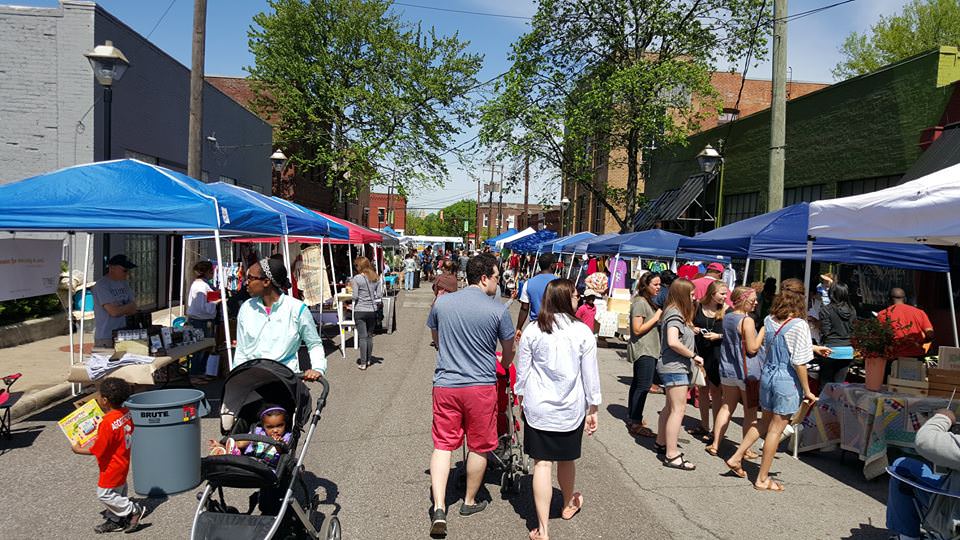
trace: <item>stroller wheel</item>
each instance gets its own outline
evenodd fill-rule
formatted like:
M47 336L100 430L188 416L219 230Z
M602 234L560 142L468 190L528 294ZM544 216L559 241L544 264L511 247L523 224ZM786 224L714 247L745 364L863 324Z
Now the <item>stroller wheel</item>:
M500 488L501 496L506 497L514 491L513 480L511 476L508 472L501 473L500 484Z
M341 540L342 531L339 519L335 516L331 516L328 521L326 529L326 533L324 537L327 540Z
M522 477L521 473L513 473L512 477L510 481L511 487L511 493L515 495L520 494L521 490L521 483Z

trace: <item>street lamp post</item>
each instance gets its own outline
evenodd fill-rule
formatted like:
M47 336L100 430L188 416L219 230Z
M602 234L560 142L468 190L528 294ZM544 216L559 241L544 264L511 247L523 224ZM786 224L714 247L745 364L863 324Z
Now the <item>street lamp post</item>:
M283 188L282 181L282 174L287 162L287 156L278 148L269 158L272 164L272 172L273 179L272 194L284 198L288 195Z
M113 46L112 41L107 40L103 45L99 45L85 55L90 63L97 81L103 88L104 114L104 131L102 161L111 160L112 85L121 79L130 63L120 50Z
M715 209L716 213L715 218L715 227L719 227L721 223L723 179L723 166L724 162L722 154L708 144L697 156L697 162L702 172L708 175L719 174L717 194L717 203Z

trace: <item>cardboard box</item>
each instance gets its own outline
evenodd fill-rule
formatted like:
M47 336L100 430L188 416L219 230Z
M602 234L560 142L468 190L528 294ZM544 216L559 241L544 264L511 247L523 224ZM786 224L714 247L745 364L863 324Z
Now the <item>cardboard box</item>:
M960 348L954 347L941 346L939 349L939 355L938 368L943 369L960 370Z
M630 307L630 301L628 300L616 299L612 298L607 300L606 310L612 312L620 314L625 314L629 317Z
M925 389L929 389L929 383L926 381L920 381L907 379L903 379L895 377L891 375L888 379L888 385L892 386L903 387L917 388L927 390Z
M912 381L924 381L927 377L927 368L925 363L921 360L906 358L901 358L892 362L890 376L900 379Z
M960 385L960 370L954 370L938 368L931 368L927 370L927 378L929 382L943 384L947 384Z

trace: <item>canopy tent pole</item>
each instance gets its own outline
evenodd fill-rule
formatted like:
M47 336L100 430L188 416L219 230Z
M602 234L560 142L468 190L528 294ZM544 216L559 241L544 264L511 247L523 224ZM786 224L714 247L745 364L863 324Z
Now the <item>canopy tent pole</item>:
M332 287L334 296L339 295L337 284L336 274L334 265L334 261L332 249L332 243L328 243L328 251L330 264L331 278Z
M88 272L90 253L90 246L92 234L86 232L84 260L83 275L83 282L81 288L81 296L82 300L80 310L79 337L79 357L82 361L84 338L84 331L86 296L88 277Z
M575 252L571 254L570 263L567 274L567 278L568 280L571 276L572 272L572 267L573 267L576 255L576 252Z
M809 297L809 291L806 290L809 286L812 269L812 260L813 238L808 236L806 247L806 250L804 272L804 279L803 286Z
M216 256L217 254L217 269L220 295L222 299L227 299L226 286L226 275L224 270L219 228L214 230ZM229 320L229 315L226 301L221 301L222 313L224 319L223 324L224 324L226 347L228 359L228 365L232 371L234 366L233 361L232 341L231 336Z
M578 283L582 273L583 269L583 264L582 261L578 268L578 272L576 280L574 282L575 286ZM569 275L568 278L569 280Z
M527 263L526 273L528 278L532 276L535 269L538 265L540 254L540 250L539 247L536 251L534 259L532 265L531 265L529 260L526 261ZM526 256L525 259L529 259Z
M75 289L73 285L72 273L73 269L73 253L74 243L73 241L75 233L71 232L67 236L68 248L68 270L67 274L68 284L68 300L67 311L69 342L70 346L69 353L71 368L75 363L75 343L73 327L73 322L74 299ZM85 302L85 299L81 299L81 302Z
M281 245L281 251L283 258L284 264L287 274L288 278L292 278L290 257L289 248L289 236L285 234L281 236L282 247Z
M960 348L960 338L958 338L958 332L956 314L953 291L951 274L949 270L946 273L948 287L951 318L951 322L955 346Z
M747 257L745 265L742 283L743 286L747 286L747 282L748 278L750 263L750 259L751 258Z
M186 236L183 236L181 243L181 268L180 283L178 287L179 293L179 304L180 306L179 313L180 318L184 316L184 301L183 286L185 282L186 263L185 254L187 241Z
M326 280L325 274L321 275L320 284L320 308L321 318L320 323L322 332L322 326L323 322L322 318L323 310L323 299L325 298L323 289L323 285ZM323 264L323 237L320 237L319 247L320 251L321 261L321 273L325 270L322 268L326 265Z
M172 325L172 292L174 268L174 258L173 256L175 247L174 244L174 236L170 234L170 244L168 256L170 261L168 276L168 293L167 297L168 303L168 324Z

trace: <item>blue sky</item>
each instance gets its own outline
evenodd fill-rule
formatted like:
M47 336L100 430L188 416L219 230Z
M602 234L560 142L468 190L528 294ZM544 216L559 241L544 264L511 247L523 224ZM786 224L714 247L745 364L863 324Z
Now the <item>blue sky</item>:
M484 54L486 60L478 79L486 80L507 70L510 44L527 29L527 20L446 12L411 5L529 17L535 12L535 2L530 0L402 0L392 8L406 19L434 27L443 34L458 32L461 38L471 42L470 51ZM867 30L880 16L897 13L908 0L858 0L790 23L788 31L788 61L794 80L831 82L830 70L839 60L837 49L849 32ZM193 0L159 0L104 0L99 2L106 10L143 35L149 35L152 42L185 65L190 65ZM211 75L243 76L252 59L247 47L246 33L253 15L268 8L264 0L208 0L206 58L206 74ZM411 196L410 205L424 207L443 206L465 197L476 197L476 184L469 171L460 170L457 163L450 163L451 178L442 189L426 190L425 194ZM788 6L791 14L831 4L837 0L792 0ZM545 196L554 201L558 198L551 186L533 179L531 190L531 202ZM749 77L770 78L770 64L765 60L749 71ZM24 5L57 5L56 0L14 0L9 3ZM521 201L522 194L504 196L505 201ZM477 133L471 128L459 140L467 140Z

